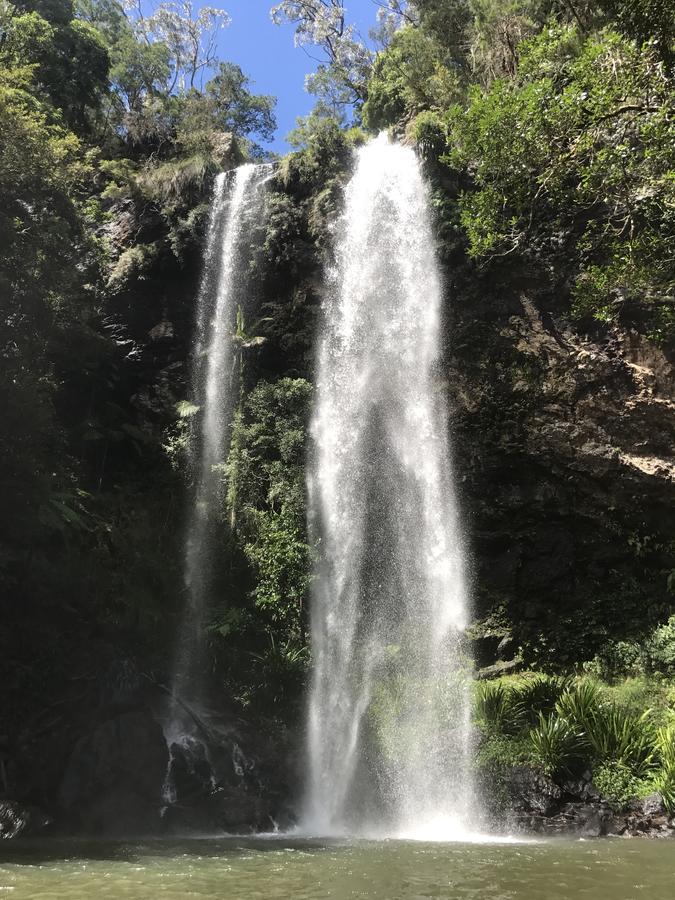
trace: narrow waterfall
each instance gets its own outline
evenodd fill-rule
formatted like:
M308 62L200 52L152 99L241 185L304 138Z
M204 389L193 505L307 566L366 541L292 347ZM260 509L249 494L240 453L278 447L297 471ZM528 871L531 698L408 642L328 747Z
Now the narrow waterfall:
M249 261L249 231L259 218L264 200L263 186L271 175L271 166L248 164L218 176L215 185L207 236L202 278L197 305L196 335L193 356L192 390L193 402L188 410L193 427L190 442L190 465L193 483L186 533L184 562L186 603L173 674L174 701L167 737L169 741L183 740L190 729L181 700L199 704L204 697L205 637L217 542L224 517L224 482L222 468L227 456L231 421L238 389L238 376L234 338L238 309L247 312L246 271Z
M320 550L311 619L313 669L308 720L309 779L303 827L313 834L378 834L448 838L464 835L471 796L468 663L461 648L467 606L462 547L453 492L446 405L439 368L442 288L434 248L428 194L414 150L391 143L383 134L358 151L356 170L346 190L346 205L335 246L336 256L320 339L316 394L312 428L314 450L309 473L310 525Z

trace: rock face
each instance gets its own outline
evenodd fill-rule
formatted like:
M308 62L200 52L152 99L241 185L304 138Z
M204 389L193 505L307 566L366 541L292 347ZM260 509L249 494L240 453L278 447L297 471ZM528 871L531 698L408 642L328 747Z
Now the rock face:
M0 840L9 840L17 837L22 834L37 832L50 824L51 819L36 807L25 806L14 801L0 799Z
M293 812L290 804L291 788L289 782L289 754L282 738L255 732L246 724L212 720L208 729L190 737L184 737L172 743L170 749L171 758L167 778L167 805L163 812L163 829L170 833L242 833L269 832L293 823Z
M75 745L59 789L59 799L66 821L72 830L94 835L103 834L141 834L157 832L160 824L161 794L168 763L168 751L161 727L145 709L123 713L107 720L79 740Z
M545 835L572 835L581 837L626 836L675 837L675 821L668 818L660 795L654 794L626 809L618 809L602 797L591 781L589 772L579 779L557 784L549 777L524 766L518 766L507 772L503 782L506 793L504 807L495 819L510 830Z
M606 638L638 636L666 618L674 606L667 587L667 574L675 565L675 370L667 353L636 332L612 329L584 336L544 309L550 300L533 292L501 298L493 284L484 298L458 288L448 334L452 428L466 522L474 558L476 612L488 625L479 636L479 666L508 658L497 645L509 632L525 650L525 662L547 661L556 666L592 657Z
M75 742L59 787L56 819L60 830L91 835L119 836L161 834L249 833L274 830L280 822L288 826L293 814L289 806L288 763L285 746L270 735L259 734L246 723L233 723L228 716L213 715L202 729L167 743L157 711L146 707L117 713L99 724Z

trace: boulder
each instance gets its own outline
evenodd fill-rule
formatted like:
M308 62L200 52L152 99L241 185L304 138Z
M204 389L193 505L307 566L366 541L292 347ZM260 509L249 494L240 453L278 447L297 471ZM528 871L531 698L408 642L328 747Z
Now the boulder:
M576 800L580 800L586 802L595 802L601 800L601 794L592 782L592 777L590 772L585 772L579 779L569 779L563 782L561 786L564 793Z
M642 816L650 818L666 818L667 814L662 796L659 792L655 792L642 799L641 808Z
M0 798L0 840L14 839L20 835L42 829L51 823L51 819L35 806L25 806L14 801Z
M97 835L144 834L159 830L162 792L168 764L168 751L161 727L147 710L135 710L112 717L83 737L75 744L59 788L59 801L67 826L74 830Z
M561 788L545 775L525 766L518 766L512 768L506 777L505 784L509 796L511 808L516 815L531 814L547 817L554 815L559 809L562 796Z

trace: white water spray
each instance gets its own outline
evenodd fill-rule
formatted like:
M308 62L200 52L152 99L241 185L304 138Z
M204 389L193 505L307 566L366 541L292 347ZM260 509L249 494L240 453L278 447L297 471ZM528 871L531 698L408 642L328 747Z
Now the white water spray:
M310 523L321 553L312 605L312 653L314 662L309 709L309 783L302 829L315 834L369 834L458 838L465 834L471 796L468 664L461 643L467 612L462 546L453 494L445 396L437 367L439 357L442 291L430 222L428 193L414 152L380 137L358 151L356 171L348 186L319 348L317 390L312 427L314 453L309 475Z
M247 164L216 178L206 245L203 275L197 305L197 329L193 365L194 427L190 447L190 459L194 485L185 543L185 569L186 607L173 681L174 692L183 698L198 701L203 698L204 636L212 583L218 524L224 513L224 486L223 467L228 453L231 421L238 389L238 374L235 363L234 340L238 307L246 309L246 268L248 264L248 239L251 226L257 224L264 199L263 186L271 174L272 166ZM179 720L186 717L174 703L174 711Z

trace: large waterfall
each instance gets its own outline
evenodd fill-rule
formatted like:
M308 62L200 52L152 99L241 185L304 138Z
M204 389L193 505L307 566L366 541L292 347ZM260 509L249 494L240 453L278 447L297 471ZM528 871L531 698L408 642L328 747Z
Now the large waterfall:
M238 389L235 340L238 311L241 319L247 312L247 288L246 271L249 261L249 232L259 219L264 196L263 185L270 178L271 166L248 164L218 176L215 185L208 230L201 287L198 298L192 385L193 402L187 411L193 426L189 447L193 487L185 541L185 574L186 608L178 646L173 683L174 694L180 699L198 703L204 697L205 633L219 532L218 523L224 517L224 486L223 467L228 453L230 425ZM180 701L174 708L173 732L177 737L186 723Z
M463 835L470 801L468 663L462 653L462 634L467 618L462 544L453 494L445 396L439 363L442 291L430 221L428 193L414 151L392 143L383 135L358 151L356 171L347 187L345 213L339 227L319 349L317 387L312 429L314 448L309 474L310 522L320 553L311 617L313 670L309 709L309 783L303 827L314 834L369 833L449 838Z

